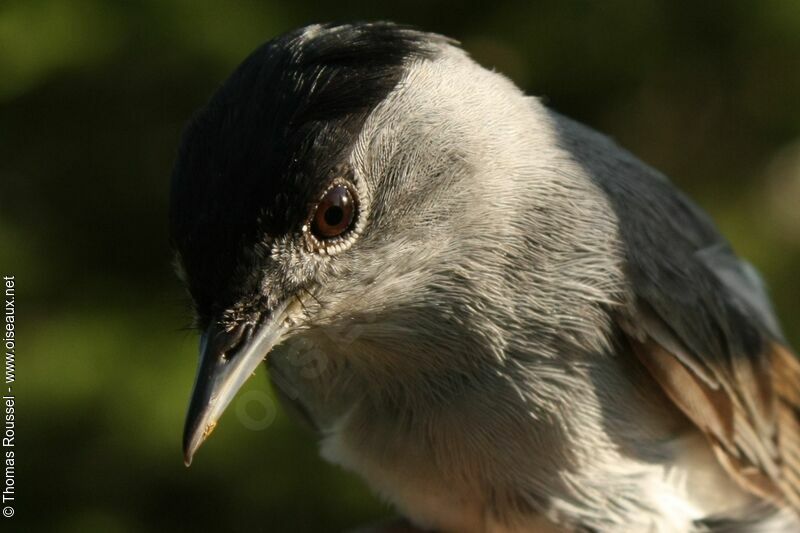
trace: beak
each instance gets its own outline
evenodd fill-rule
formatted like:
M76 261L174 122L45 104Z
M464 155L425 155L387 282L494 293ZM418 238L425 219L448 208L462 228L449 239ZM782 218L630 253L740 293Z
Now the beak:
M196 451L213 430L224 411L244 383L249 378L275 345L279 343L283 333L287 330L286 321L287 300L272 311L268 318L257 325L253 334L249 335L245 326L238 326L227 332L215 325L210 326L201 338L199 366L190 402L184 429L183 441L184 463L189 466Z

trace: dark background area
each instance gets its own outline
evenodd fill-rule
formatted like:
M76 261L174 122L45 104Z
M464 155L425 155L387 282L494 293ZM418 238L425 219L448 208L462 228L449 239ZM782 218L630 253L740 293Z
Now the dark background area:
M190 322L185 297L171 271L166 224L167 184L182 125L244 56L266 39L299 25L325 20L390 19L456 37L479 62L507 74L530 94L541 96L553 107L604 132L668 175L712 214L736 248L763 272L792 345L800 347L800 1L784 0L709 2L627 0L467 3L418 0L404 3L280 1L140 0L4 0L0 5L0 270L17 276L18 343L17 348L17 517L0 525L4 531L113 532L156 531L338 531L390 514L354 477L319 460L313 439L278 410L273 424L257 432L241 420L263 418L272 405L255 402L233 406L188 470L181 464L180 437L196 360L197 335L184 327ZM267 390L262 370L247 389Z

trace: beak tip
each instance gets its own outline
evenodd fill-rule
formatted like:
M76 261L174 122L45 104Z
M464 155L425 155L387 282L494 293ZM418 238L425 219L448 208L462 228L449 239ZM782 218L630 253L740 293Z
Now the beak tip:
M183 447L184 463L186 467L190 467L195 453L206 440L217 424L214 420L207 423L203 429L202 434L197 428L197 424L187 425L186 431L183 442Z
M185 436L183 443L183 461L185 466L189 467L193 460L194 455L205 440L204 435L198 434L198 431L193 431Z
M195 431L190 432L188 430L184 436L183 445L183 461L185 466L188 467L191 465L194 455L202 442L202 440L198 439Z

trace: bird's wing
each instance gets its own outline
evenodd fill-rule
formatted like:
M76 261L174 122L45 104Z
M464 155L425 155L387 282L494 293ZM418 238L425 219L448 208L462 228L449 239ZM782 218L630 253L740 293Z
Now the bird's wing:
M625 249L625 262L634 295L630 307L618 320L630 341L633 351L677 406L706 434L719 460L733 478L747 490L762 497L800 507L800 364L784 341L770 303L756 270L736 256L707 216L665 180L639 176L637 180L629 175L601 183L612 201L620 222L620 233Z
M649 310L643 312L641 328L629 337L634 352L677 406L706 434L719 460L731 476L745 489L764 498L777 502L785 501L800 510L800 424L797 419L800 402L800 364L785 345L768 339L758 352L730 352L723 360L690 351L663 320Z

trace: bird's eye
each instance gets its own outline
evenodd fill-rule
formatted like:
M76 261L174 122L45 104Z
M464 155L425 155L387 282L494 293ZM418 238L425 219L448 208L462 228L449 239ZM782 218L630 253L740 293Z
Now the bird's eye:
M344 185L336 185L327 191L317 206L311 222L311 230L316 238L323 241L341 236L352 226L355 216L355 199L349 188Z

